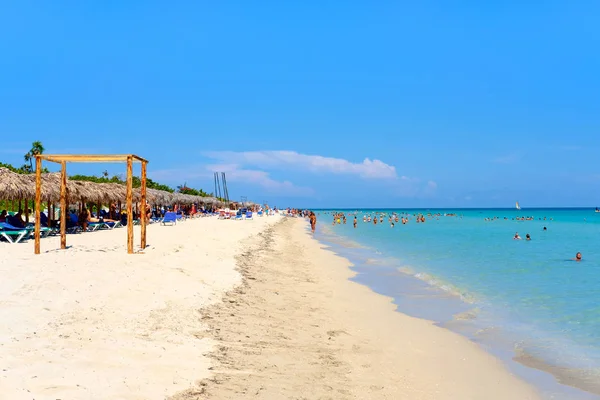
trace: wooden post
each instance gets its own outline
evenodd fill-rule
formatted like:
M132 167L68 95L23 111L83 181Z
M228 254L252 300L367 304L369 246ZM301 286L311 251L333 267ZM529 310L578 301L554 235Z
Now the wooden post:
M29 201L27 198L25 201L25 211L24 209L25 215L25 222L28 223L29 223ZM37 176L37 171L36 174ZM37 177L36 180L37 182Z
M53 228L54 226L54 212L55 207L53 203L49 200L48 203L48 226L49 228Z
M132 156L127 156L127 192L126 196L127 206L127 250L129 254L133 254L134 250L133 235L133 216L132 193L133 190L132 185L132 168L133 160Z
M35 239L34 252L36 254L40 254L40 239L41 217L41 179L42 161L38 154L36 157L36 183L35 206L35 222L34 241Z
M141 248L143 252L146 246L146 226L147 222L146 203L146 162L142 162L141 169Z
M61 212L60 215L60 225L61 245L61 249L66 249L66 233L67 217L66 219L67 211L67 185L66 162L62 160L61 165L61 178L60 201Z

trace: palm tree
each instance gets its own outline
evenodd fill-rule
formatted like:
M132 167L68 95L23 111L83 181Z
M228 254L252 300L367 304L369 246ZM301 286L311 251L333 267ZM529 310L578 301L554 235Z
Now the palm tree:
M32 172L33 170L33 159L35 159L35 156L41 154L45 151L45 149L41 142L42 141L34 141L30 150L24 156L25 161L30 163L28 164L30 165L25 164L22 168L28 172Z

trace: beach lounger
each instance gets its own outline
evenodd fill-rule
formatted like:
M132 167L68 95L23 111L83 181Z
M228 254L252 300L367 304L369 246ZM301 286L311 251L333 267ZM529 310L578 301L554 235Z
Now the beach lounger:
M82 231L82 228L78 225L74 225L76 226L67 226L66 231L66 233L76 234Z
M104 228L108 229L112 229L122 227L122 225L120 221L106 221L102 224L104 224Z
M15 227L8 223L2 222L0 225L0 236L6 239L9 243L14 244L18 243L22 241L26 241L29 237L31 233L31 230Z
M93 232L105 228L105 223L101 222L89 222L88 225L87 231L89 232Z
M165 224L170 223L171 225L175 225L176 224L178 219L176 214L173 212L167 212L164 217L161 223L163 225L167 225Z
M253 218L253 213L251 211L247 211L249 212L246 212L246 219L248 219L252 220Z
M42 225L40 228L40 237L43 238L50 236L53 232L53 229L47 227ZM25 229L30 231L32 235L33 234L35 229L35 225L31 223L25 227ZM21 229L19 228L13 227L15 228L13 229Z
M16 231L12 230L0 229L0 236L6 239L9 243L14 244L19 243L22 241L26 241L30 235L30 231L24 229Z

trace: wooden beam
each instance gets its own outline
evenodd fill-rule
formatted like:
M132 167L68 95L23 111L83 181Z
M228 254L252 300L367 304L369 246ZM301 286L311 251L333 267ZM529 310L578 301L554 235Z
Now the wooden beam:
M67 162L127 162L130 158L134 161L141 162L148 162L141 157L134 155L84 155L62 154L45 154L41 156L43 160L60 163L64 161Z
M47 211L48 223L48 228L50 228L52 227L52 223L51 222L53 219L52 204L50 200L48 200L47 203L47 207L48 213Z
M133 235L133 217L132 194L133 190L132 185L132 168L133 160L132 156L127 156L127 191L126 195L127 207L127 250L129 254L133 254L134 250Z
M142 162L141 169L141 248L143 252L146 246L146 226L147 222L146 201L146 176L147 172L146 167L147 162Z
M67 182L66 163L64 160L61 164L61 178L60 201L61 212L60 215L60 221L61 249L66 249L66 240L67 210L68 206L67 201Z
M40 254L40 240L41 218L41 181L42 161L39 156L36 156L36 183L35 206L35 222L34 241L35 239L34 252L36 254Z

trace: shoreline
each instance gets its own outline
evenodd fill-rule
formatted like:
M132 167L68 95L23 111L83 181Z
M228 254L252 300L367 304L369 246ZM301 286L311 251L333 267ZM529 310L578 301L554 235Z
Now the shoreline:
M244 282L225 295L222 302L203 310L203 319L208 325L207 333L218 349L210 355L214 366L213 375L192 388L174 395L170 400L189 400L202 395L211 398L238 398L246 394L265 399L292 398L471 399L538 399L539 395L533 387L511 374L500 361L463 336L424 320L397 313L391 298L376 293L367 287L349 279L357 274L352 271L350 261L336 254L308 234L305 221L301 219L285 219L244 244L245 252L236 259Z
M373 249L335 232L328 226L323 226L320 232L319 241L332 249L337 254L348 259L353 263L351 268L356 274L352 280L371 289L378 294L392 298L397 307L397 312L433 322L437 326L458 334L476 343L485 351L501 360L509 370L538 389L542 398L571 398L581 400L594 400L600 398L600 387L594 378L584 373L582 369L560 367L529 354L522 349L512 348L519 341L499 326L487 326L478 320L481 310L477 302L470 298L466 298L464 293L456 290L452 284L444 281L442 287L433 284L429 275L420 273L401 265L401 260L387 259L380 253L372 254Z

